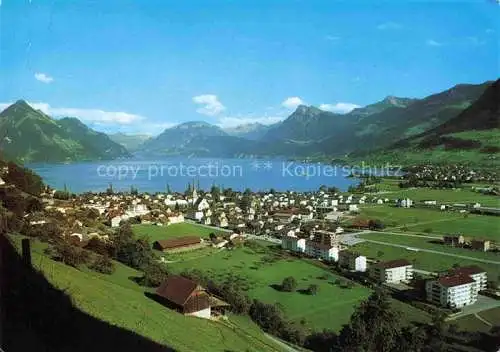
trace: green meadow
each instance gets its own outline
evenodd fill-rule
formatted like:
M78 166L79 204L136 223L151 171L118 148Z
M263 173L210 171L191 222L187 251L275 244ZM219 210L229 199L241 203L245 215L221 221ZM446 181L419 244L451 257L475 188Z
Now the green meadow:
M194 224L188 223L179 223L166 226L159 226L146 224L134 225L132 226L134 234L138 237L148 237L151 242L167 239L174 237L191 236L199 236L203 238L208 238L210 233L220 233L216 228L212 229Z
M319 267L289 255L279 249L262 246L257 246L253 248L245 247L223 251L188 262L182 262L167 264L168 269L178 272L189 269L198 269L216 279L223 280L227 278L238 281L240 285L251 298L255 298L268 303L277 303L281 305L287 317L295 321L305 321L306 326L314 330L330 329L339 330L343 324L347 323L356 306L370 294L370 290L357 284L350 288L343 288L335 284L337 276ZM282 292L272 286L278 287L286 276L293 276L298 284L298 290L294 292ZM315 296L300 292L307 289L312 284L316 284L320 288Z

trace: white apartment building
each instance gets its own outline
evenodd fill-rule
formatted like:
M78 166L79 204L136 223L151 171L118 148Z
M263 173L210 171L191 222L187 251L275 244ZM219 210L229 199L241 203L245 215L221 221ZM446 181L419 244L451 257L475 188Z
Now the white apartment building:
M487 274L485 270L477 266L468 266L455 268L450 271L450 275L459 275L468 276L472 278L477 283L477 287L478 291L484 291L487 287Z
M426 292L427 300L440 306L453 308L457 308L473 304L477 301L478 293L478 283L468 275L451 275L449 276L444 276L435 280L426 282Z
M303 238L298 238L294 236L284 236L282 240L282 248L285 249L292 250L292 251L304 253L305 252L306 244L306 240Z
M305 252L307 255L315 258L319 258L325 260L334 261L338 261L339 255L339 248L333 246L329 244L321 243L310 240L306 241Z
M409 282L413 277L413 268L412 264L408 261L404 259L395 260L384 262L380 262L372 266L369 273L372 278L379 282L384 283L394 283Z
M366 257L361 255L358 253L345 250L339 251L339 265L348 269L356 271L365 272L367 268L367 261Z

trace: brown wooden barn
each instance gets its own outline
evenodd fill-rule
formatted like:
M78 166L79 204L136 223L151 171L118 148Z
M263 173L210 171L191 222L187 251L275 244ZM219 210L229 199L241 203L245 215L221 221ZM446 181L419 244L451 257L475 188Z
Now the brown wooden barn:
M160 286L156 291L157 295L162 298L162 303L171 308L185 315L190 315L205 318L210 318L211 314L210 297L203 287L202 287L193 281L178 275L170 275Z
M153 249L164 251L169 251L183 249L190 249L188 248L199 246L202 242L201 238L196 236L184 236L182 237L178 237L165 240L158 240L153 243Z

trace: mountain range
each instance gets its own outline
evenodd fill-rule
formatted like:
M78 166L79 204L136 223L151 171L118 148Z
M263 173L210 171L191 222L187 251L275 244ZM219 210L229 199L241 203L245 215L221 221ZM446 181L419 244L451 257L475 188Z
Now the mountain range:
M19 101L9 107L0 114L0 131L4 139L2 149L7 156L26 161L56 161L90 159L107 159L130 156L129 151L147 156L183 155L215 157L240 157L277 156L307 158L336 158L355 157L429 148L439 148L454 143L451 134L477 130L488 130L490 140L497 134L499 117L498 108L499 96L498 81L479 84L459 84L447 90L419 99L389 96L378 102L341 114L325 111L313 106L300 105L287 119L272 125L246 124L229 128L224 128L201 121L186 122L167 129L157 136L115 134L108 136L91 129L75 118L54 119L32 108L23 101ZM457 147L470 148L480 142L458 142ZM499 152L494 145L482 145L485 152ZM485 132L472 138L486 136Z
M38 110L33 109L30 105L23 100L19 100L0 113L0 136L1 140L0 149L5 158L22 162L53 162L87 160L112 159L123 157L129 157L130 153L122 146L112 141L106 134L92 130L76 118L69 117L56 120Z
M130 152L134 152L140 149L143 143L152 138L150 135L142 134L127 134L119 132L118 133L110 134L108 135L111 140L116 143L121 145L126 148Z

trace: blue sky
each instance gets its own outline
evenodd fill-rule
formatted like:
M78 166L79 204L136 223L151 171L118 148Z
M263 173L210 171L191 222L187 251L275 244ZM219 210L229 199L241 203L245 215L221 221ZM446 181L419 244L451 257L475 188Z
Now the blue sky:
M226 126L249 122L270 123L285 118L300 102L339 112L377 101L388 95L422 97L448 88L458 83L477 83L498 78L499 72L499 5L494 1L334 1L236 0L232 1L108 0L65 1L61 0L0 0L0 102L2 106L21 98L55 116L76 116L95 128L104 131L160 133L164 128L180 122L198 120Z

